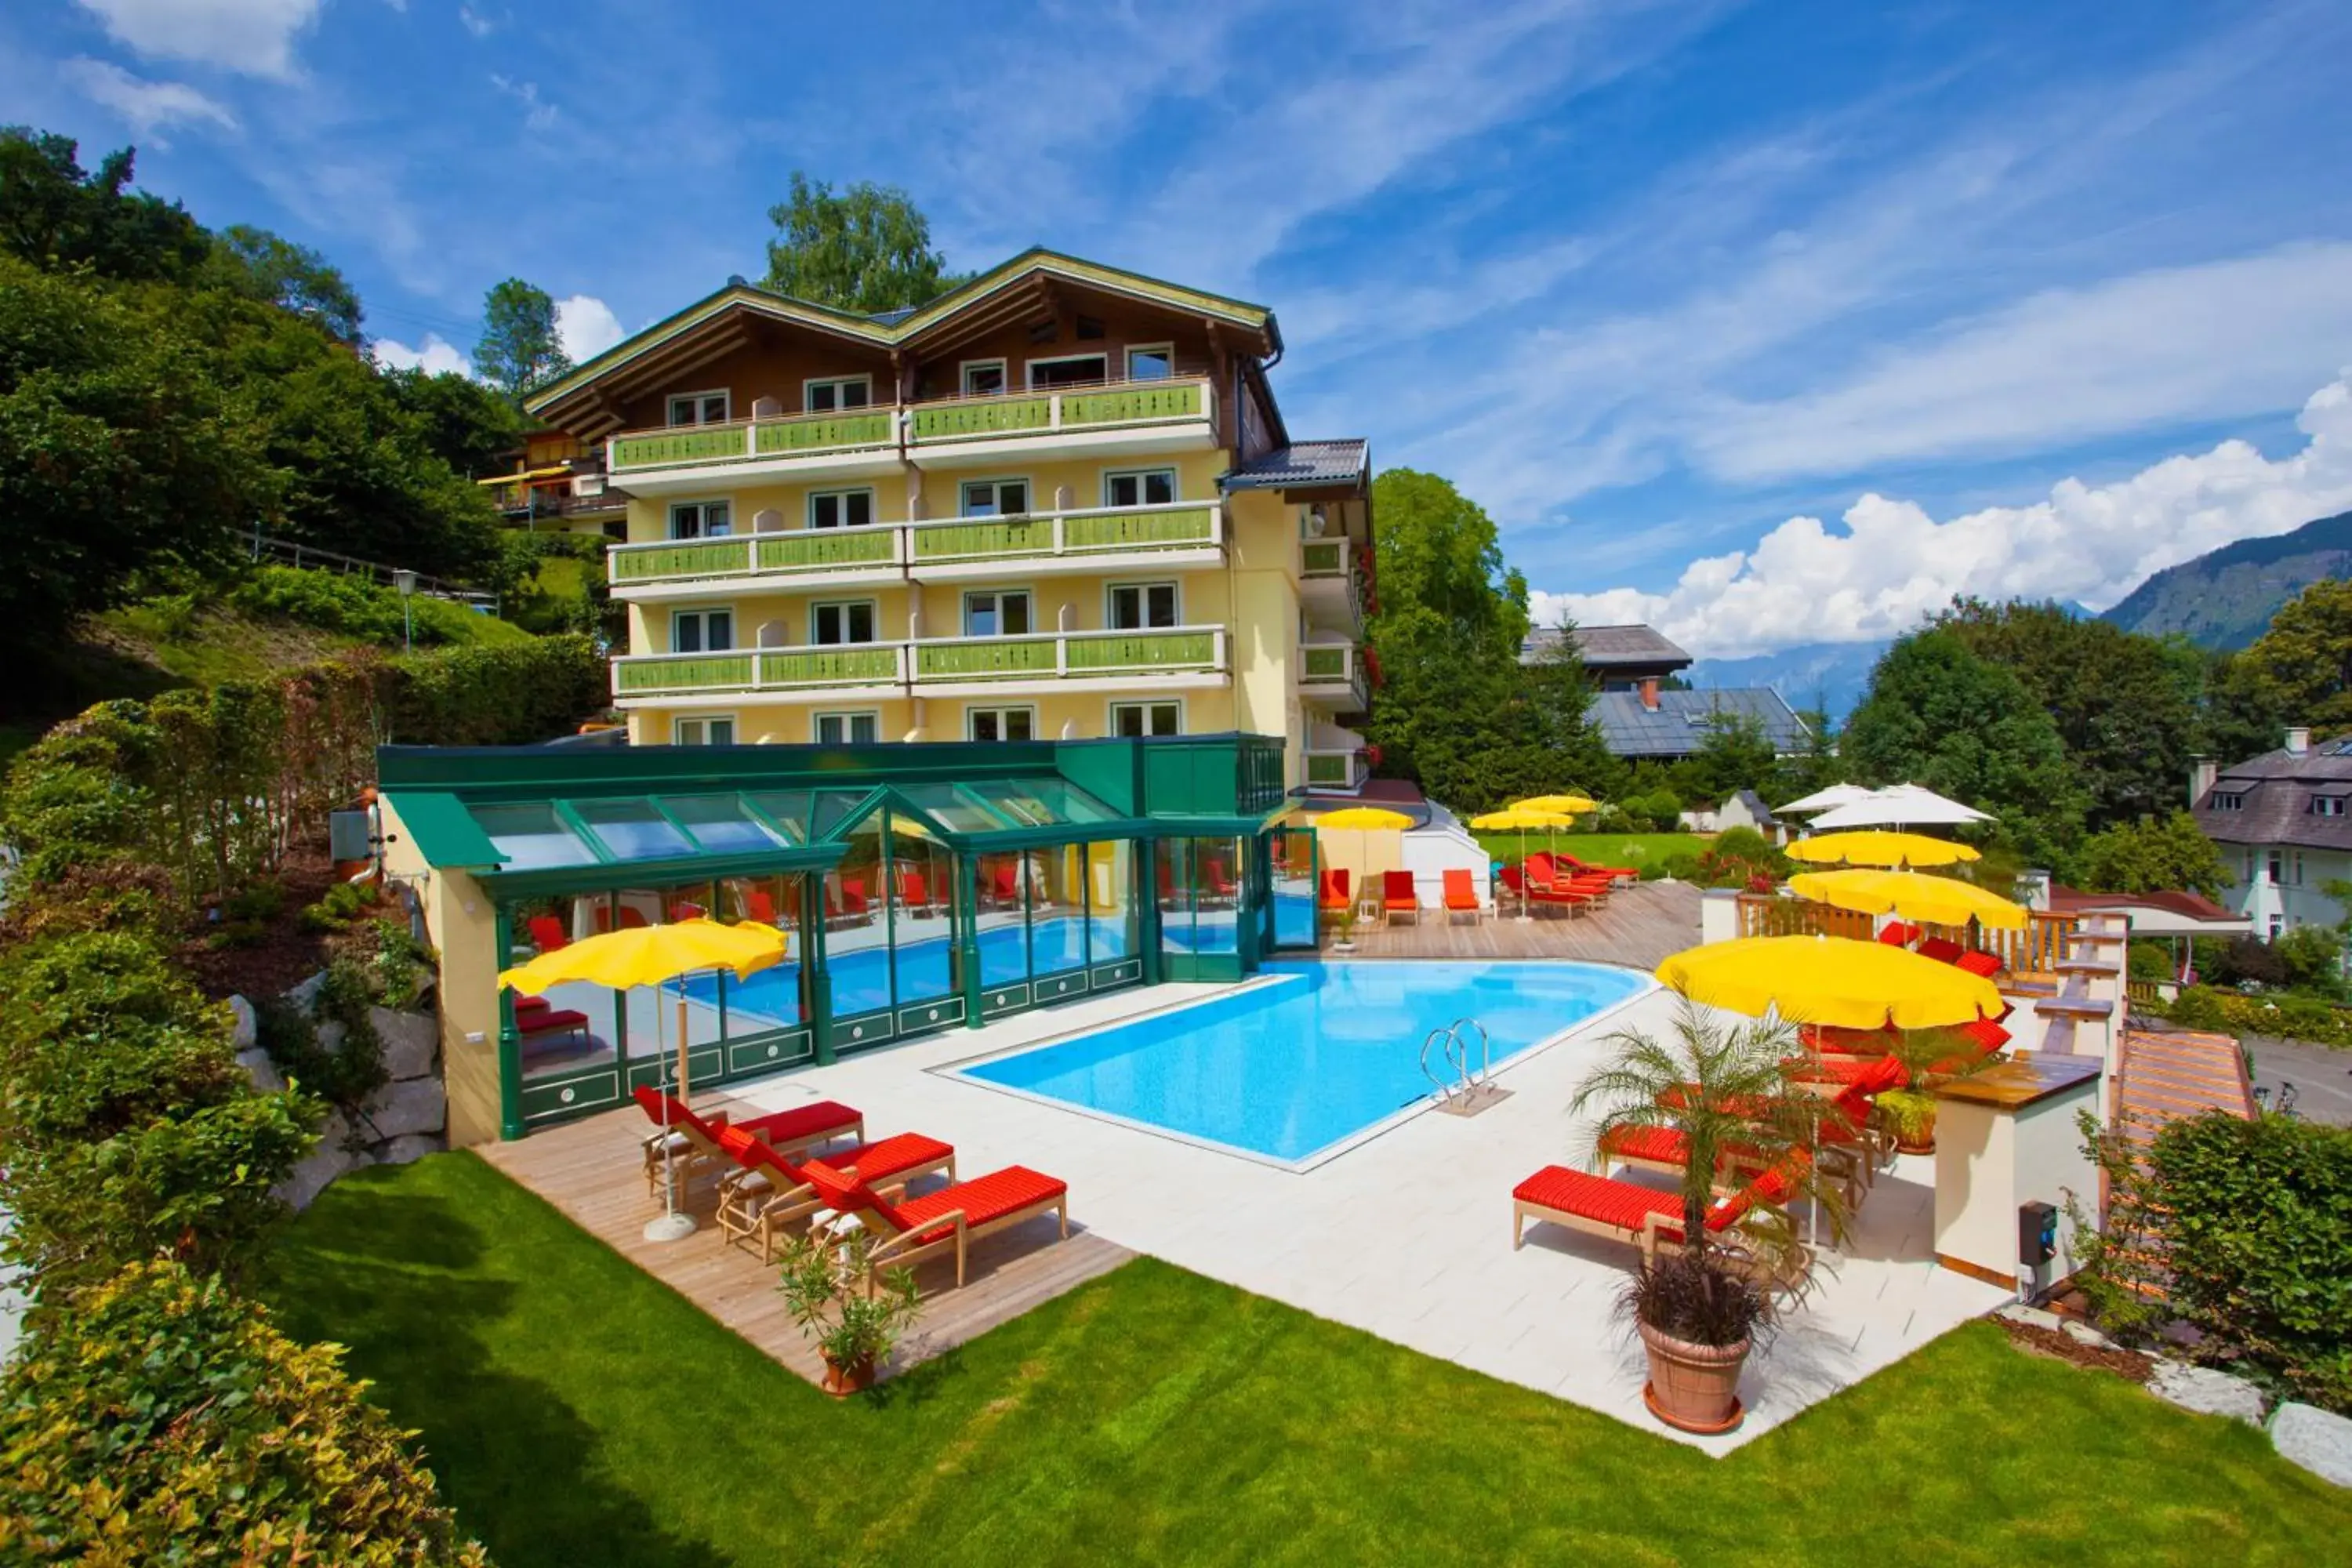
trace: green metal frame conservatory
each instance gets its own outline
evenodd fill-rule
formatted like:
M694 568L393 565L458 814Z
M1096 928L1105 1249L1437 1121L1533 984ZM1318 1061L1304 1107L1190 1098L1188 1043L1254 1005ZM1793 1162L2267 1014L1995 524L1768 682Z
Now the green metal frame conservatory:
M705 975L654 993L570 985L520 1018L511 992L480 996L484 1027L459 1037L496 1041L496 1124L499 1137L615 1105L635 1087L673 1078L677 1041L657 1026L685 1004L688 1073L698 1087L773 1072L1121 985L1242 978L1272 951L1314 945L1313 835L1288 827L1278 740L1226 735L1089 741L825 747L383 748L378 768L387 830L410 841L386 861L464 888L450 908L489 910L479 925L445 919L443 1011L468 1010L446 947L453 940L488 941L495 968L605 929L697 916L773 923L787 933L787 961L747 981Z

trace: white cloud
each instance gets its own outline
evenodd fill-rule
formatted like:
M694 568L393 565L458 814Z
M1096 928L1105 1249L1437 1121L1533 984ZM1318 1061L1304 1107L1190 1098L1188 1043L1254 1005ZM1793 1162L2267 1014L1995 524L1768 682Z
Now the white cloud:
M140 139L168 146L157 132L175 124L206 122L235 131L238 121L226 108L186 83L143 80L112 63L78 57L61 63L59 73L88 98L119 114Z
M471 5L460 4L457 14L458 21L477 39L488 37L499 25L498 21L477 11Z
M542 131L551 128L561 117L559 109L553 104L542 102L537 84L531 81L515 81L502 75L493 73L489 79L499 90L524 106L526 125L532 131Z
M557 335L565 353L575 363L581 363L621 342L627 334L616 316L602 300L585 295L574 295L556 302L555 314Z
M1535 594L1532 608L1539 624L1564 613L1585 624L1646 620L1696 655L1737 658L1802 643L1852 641L1901 634L1957 594L2080 602L2096 609L2113 604L2152 573L2238 539L2273 535L2352 506L2352 369L2308 398L2297 422L2308 438L2300 452L2273 461L2242 440L2226 440L2204 454L2174 456L2113 484L2093 487L2071 479L2053 487L2048 500L2029 506L1988 508L1938 523L1916 504L1865 493L1843 514L1844 531L1833 532L1815 517L1793 517L1767 533L1752 550L1696 560L1664 595L1622 588L1591 594Z
M322 0L78 0L82 6L99 16L111 37L145 57L191 60L257 76L284 78L292 75L294 37L314 20Z
M374 339L370 350L377 362L388 369L421 369L429 374L457 373L471 376L473 373L469 356L438 335L428 331L420 345L414 347L388 339Z

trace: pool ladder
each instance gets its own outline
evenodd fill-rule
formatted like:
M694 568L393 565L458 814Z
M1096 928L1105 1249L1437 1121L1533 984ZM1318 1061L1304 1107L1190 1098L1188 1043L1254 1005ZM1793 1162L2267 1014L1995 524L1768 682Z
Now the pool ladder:
M1486 1029L1474 1018L1463 1017L1425 1036L1420 1059L1421 1070L1433 1086L1440 1109L1462 1115L1473 1114L1505 1097L1508 1093L1492 1083L1491 1047ZM1470 1066L1469 1047L1473 1035L1479 1048L1479 1062L1475 1073ZM1432 1068L1431 1054L1442 1046L1443 1074Z

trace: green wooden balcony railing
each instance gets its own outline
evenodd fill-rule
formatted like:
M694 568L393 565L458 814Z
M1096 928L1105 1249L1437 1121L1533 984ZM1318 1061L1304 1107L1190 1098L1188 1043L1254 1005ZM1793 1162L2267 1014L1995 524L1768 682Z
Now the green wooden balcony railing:
M1357 759L1351 752L1309 752L1305 754L1305 781L1311 785L1349 787L1358 782L1356 775Z
M626 697L719 690L761 691L896 684L901 679L898 645L869 644L782 649L745 649L688 657L649 656L614 660L614 694Z
M917 563L953 559L1051 553L1055 545L1053 518L1032 516L923 525L912 530L912 557Z
M1303 541L1301 547L1302 575L1310 578L1344 576L1347 572L1347 547L1343 541Z
M753 683L753 654L750 649L741 651L682 658L656 658L638 660L625 658L614 661L614 690L623 695L715 689L749 689Z
M1310 645L1302 647L1302 676L1305 680L1317 683L1336 683L1350 681L1352 648L1345 645Z
M916 441L957 439L1041 430L1051 426L1052 401L1049 395L964 400L917 406L912 412L910 433Z
M1195 545L1214 541L1215 524L1213 509L1202 507L1171 511L1163 510L1097 513L1066 517L1064 521L1064 546L1070 551L1108 551Z
M895 439L895 411L887 407L860 412L814 415L757 422L753 427L756 453L765 456L784 456L845 448L892 446Z
M845 645L792 650L761 650L759 685L763 689L893 683L900 679L898 650L895 645Z
M824 689L844 687L992 681L1024 682L1132 673L1169 674L1215 671L1224 667L1221 635L1215 628L1174 628L1162 630L1078 632L997 638L961 638L920 642L746 649L686 656L636 656L614 660L614 692L624 698L735 690L750 693Z
M892 563L897 558L895 529L845 531L826 529L814 529L790 532L755 535L759 572L791 572L821 571L838 567Z
M668 579L738 574L749 571L751 558L751 539L731 537L612 551L609 557L609 577L614 584L635 584Z
M1097 673L1128 669L1170 671L1188 669L1212 669L1217 667L1215 633L1205 630L1073 635L1066 637L1066 668L1072 673Z
M729 426L677 428L616 437L612 443L609 467L614 470L741 458L746 453L744 427Z
M919 682L925 680L1019 679L1055 676L1058 669L1054 638L1029 640L982 639L915 645L914 679Z
M1097 392L1065 393L1061 400L1061 421L1064 427L1200 417L1203 410L1202 387L1200 382L1185 381L1108 389Z

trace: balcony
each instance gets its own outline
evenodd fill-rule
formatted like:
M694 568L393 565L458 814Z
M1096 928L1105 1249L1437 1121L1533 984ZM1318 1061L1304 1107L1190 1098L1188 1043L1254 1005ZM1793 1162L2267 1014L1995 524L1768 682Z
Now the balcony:
M1229 679L1227 637L1223 627L1178 627L1146 630L1068 632L786 648L752 648L694 654L628 656L613 660L612 694L623 707L646 704L713 706L755 697L782 701L1123 691L1135 689L1193 689L1222 686Z
M1216 446L1213 386L1206 378L1176 378L987 395L623 433L607 440L607 470L635 494L657 495L768 479L860 477L889 473L907 462L924 468L984 466L1015 458L1099 448L1138 453L1210 449Z
M1304 700L1331 706L1337 711L1361 711L1369 708L1369 686L1361 650L1354 644L1337 642L1303 644L1299 651L1298 693Z
M1350 629L1360 630L1366 609L1363 577L1359 560L1360 543L1344 537L1326 539L1303 539L1300 543L1299 572L1302 599L1312 608L1327 608L1340 611Z
M1312 789L1327 791L1352 791L1360 788L1370 775L1370 770L1358 749L1321 750L1310 748L1304 752L1305 783Z
M1223 508L1212 501L1150 507L1083 510L1000 518L970 518L616 545L607 552L614 595L636 602L707 596L719 592L787 592L887 584L1080 573L1192 568L1222 564L1225 537Z

